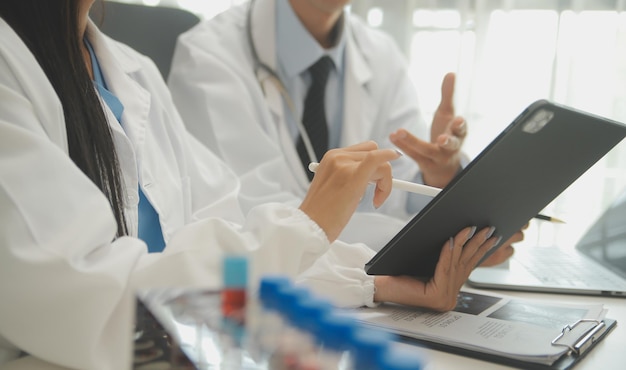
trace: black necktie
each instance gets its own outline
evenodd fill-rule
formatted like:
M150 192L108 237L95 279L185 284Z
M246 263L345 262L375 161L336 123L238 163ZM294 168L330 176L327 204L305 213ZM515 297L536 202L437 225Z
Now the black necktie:
M324 154L328 149L328 128L326 120L326 114L324 101L325 89L328 75L333 66L333 62L329 56L324 56L308 69L311 75L312 81L306 96L305 101L302 121L312 145L318 160L320 160ZM301 135L297 142L297 150L303 165L304 169L311 181L313 177L313 173L308 170L308 166L311 161L307 152Z

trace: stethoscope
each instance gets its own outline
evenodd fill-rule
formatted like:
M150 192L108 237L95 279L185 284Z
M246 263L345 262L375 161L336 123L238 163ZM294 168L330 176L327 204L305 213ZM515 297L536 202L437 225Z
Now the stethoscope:
M250 0L246 20L246 33L253 60L253 67L257 80L260 85L263 92L265 95L264 83L269 80L277 89L287 105L289 111L297 125L298 131L301 136L307 152L310 162L315 163L319 162L312 145L306 129L296 110L294 102L290 96L284 84L275 70L260 60L252 36L252 12L255 0ZM260 77L260 71L264 71L267 75L264 79Z

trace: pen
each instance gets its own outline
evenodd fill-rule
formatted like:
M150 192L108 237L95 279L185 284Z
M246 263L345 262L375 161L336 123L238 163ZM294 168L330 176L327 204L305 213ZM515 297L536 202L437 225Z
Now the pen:
M562 220L557 218L541 214L537 214L534 218L541 220L543 220L558 223L564 223L566 222Z
M392 179L392 188L398 189L414 193L433 197L437 195L442 189L434 187L396 179ZM310 163L308 167L310 171L314 173L319 165L319 163L312 162L314 163Z
M434 197L442 190L439 188L429 186L396 179L392 179L392 188L402 190L417 194ZM565 223L565 222L557 218L541 214L537 214L534 218L541 220L553 222L558 223ZM309 164L308 168L311 172L315 173L319 163L313 162Z

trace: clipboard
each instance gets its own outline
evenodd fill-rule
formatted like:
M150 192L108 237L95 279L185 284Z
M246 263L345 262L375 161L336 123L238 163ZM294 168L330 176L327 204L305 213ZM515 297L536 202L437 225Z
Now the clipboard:
M568 351L551 365L515 359L497 355L474 351L449 345L444 344L421 339L417 339L403 335L399 336L401 341L408 344L428 349L432 349L501 364L522 369L535 370L567 370L572 368L578 363L600 342L617 326L617 321L613 319L609 319L605 318L587 331L570 347ZM556 340L565 335L575 326L584 320L580 320L575 323L565 326L560 334L550 344L555 345Z
M492 226L496 227L495 236L501 236L503 243L543 209L573 182L621 141L626 135L626 128L624 124L545 100L538 100L530 105L464 169L385 245L364 267L368 275L406 275L421 278L432 278L443 244L465 227L475 226L479 229ZM483 259L487 258L500 245L496 245Z

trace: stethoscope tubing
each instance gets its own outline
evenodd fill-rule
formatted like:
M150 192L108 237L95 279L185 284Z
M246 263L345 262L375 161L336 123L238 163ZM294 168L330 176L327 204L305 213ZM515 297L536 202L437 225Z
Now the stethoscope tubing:
M269 66L261 61L258 55L252 36L252 11L255 0L250 0L246 21L246 31L247 39L252 55L254 68L254 72L264 94L265 94L264 83L267 79L275 86L284 100L290 113L293 117L306 149L310 162L315 163L319 162L314 150L308 134L304 125L298 114L293 100L289 94L284 84L281 80L277 72ZM260 71L264 71L268 76L262 79Z

